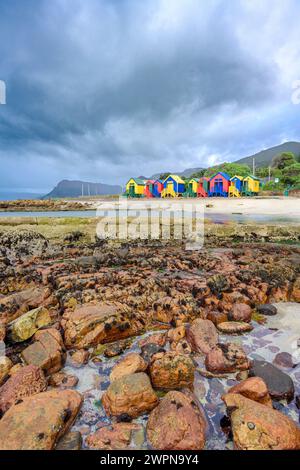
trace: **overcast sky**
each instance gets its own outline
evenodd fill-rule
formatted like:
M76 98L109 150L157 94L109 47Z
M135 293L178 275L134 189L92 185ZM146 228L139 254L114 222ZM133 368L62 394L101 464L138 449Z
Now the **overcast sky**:
M7 104L0 107L0 188L28 189L40 191L48 190L62 178L79 179L110 183L123 183L128 177L209 165L218 162L235 160L287 140L299 140L300 105L292 105L292 83L300 78L300 0L39 0L0 0L0 79L7 83Z

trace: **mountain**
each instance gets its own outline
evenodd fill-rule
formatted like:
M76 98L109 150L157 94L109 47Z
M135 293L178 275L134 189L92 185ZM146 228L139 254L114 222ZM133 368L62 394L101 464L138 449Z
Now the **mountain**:
M256 167L265 167L270 165L274 157L284 152L293 152L296 157L300 158L300 142L286 142L286 143L264 150L254 155L246 157L236 161L235 163L242 164L248 164L252 169L253 159L255 157L255 163Z
M192 174L197 172L203 169L203 167L199 167L201 168L188 168L181 172L174 171L173 174L175 174L179 176L190 177ZM163 171L160 173L158 173L153 175L148 179L158 179L160 175L164 173ZM172 175L172 172L171 173Z
M95 183L79 181L61 180L57 185L51 192L43 197L43 199L54 198L75 197L86 196L105 195L120 194L122 191L122 187L118 185L111 185L99 183Z

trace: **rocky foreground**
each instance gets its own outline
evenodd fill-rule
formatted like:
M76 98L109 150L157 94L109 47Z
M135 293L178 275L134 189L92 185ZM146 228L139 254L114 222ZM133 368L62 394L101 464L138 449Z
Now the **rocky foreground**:
M157 449L172 450L231 449L300 450L299 410L300 404L300 355L299 351L300 327L300 249L290 246L238 244L228 248L208 248L201 251L187 251L177 244L115 244L106 242L82 243L70 234L60 246L53 244L37 232L17 231L0 235L0 340L3 347L0 352L0 449Z

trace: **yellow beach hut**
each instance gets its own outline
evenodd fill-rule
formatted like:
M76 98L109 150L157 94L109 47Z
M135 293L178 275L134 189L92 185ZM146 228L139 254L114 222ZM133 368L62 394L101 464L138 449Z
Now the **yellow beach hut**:
M139 178L132 178L127 182L126 187L126 195L129 197L135 197L139 198L140 197L144 197L145 185L145 181Z
M260 179L252 175L248 175L250 176L245 177L243 181L243 191L242 189L243 194L248 195L253 195L258 194L258 193L260 189Z

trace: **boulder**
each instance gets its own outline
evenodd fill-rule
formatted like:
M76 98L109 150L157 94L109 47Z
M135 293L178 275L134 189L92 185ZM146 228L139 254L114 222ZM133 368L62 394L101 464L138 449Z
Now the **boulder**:
M206 422L202 411L196 403L196 399L177 391L171 391L163 398L158 406L151 412L147 425L147 438L153 449L160 450L203 450L205 443Z
M46 390L47 388L47 382L43 372L40 368L33 365L29 365L21 368L19 371L9 378L6 382L0 389L0 413L4 414L12 406L23 400L25 398L37 394Z
M121 314L114 305L104 303L100 303L95 305L88 304L77 308L72 312L65 312L62 323L64 330L65 344L68 349L87 349L93 346L100 344L112 342L135 335L138 331L137 322L130 322L123 318Z
M69 353L69 358L71 363L73 367L81 367L86 364L88 363L90 355L88 351L84 350L76 350Z
M9 258L14 257L23 259L23 258L35 256L35 257L40 256L48 249L49 243L47 239L43 235L32 230L18 229L17 230L9 231L1 234L0 239L0 245L6 249L6 254Z
M272 408L272 401L268 391L268 389L265 383L261 378L257 377L251 377L230 388L227 393L237 393L242 395L245 397Z
M144 338L143 339L139 341L139 347L142 348L149 344L155 344L161 347L165 346L166 342L166 334L164 333L156 333L158 334L153 334Z
M229 322L220 323L216 326L220 332L224 334L241 334L252 331L253 327L248 323L244 322L233 321L229 321Z
M148 412L152 410L157 405L158 401L157 396L152 388L149 377L145 373L141 372L124 376L112 382L103 396L102 399L103 406L106 412L110 416L118 416L125 414L133 418Z
M275 316L277 313L277 309L274 305L270 304L264 304L262 305L258 305L256 308L257 311L261 314L267 316Z
M232 309L229 313L228 317L230 321L244 322L248 323L251 321L252 311L251 307L248 304L244 303L235 303L232 308Z
M6 332L6 328L4 324L0 323L0 342L1 342L5 340Z
M142 352L141 354L144 360L148 363L149 363L154 355L158 353L165 352L165 349L154 343L149 343L142 347Z
M276 367L272 364L266 361L262 361L254 360L252 364L248 375L262 378L266 384L268 388L270 394L273 399L278 400L287 399L289 402L293 399L295 391L293 380L285 373Z
M181 325L181 326L169 330L167 334L167 337L170 343L177 343L183 339L185 338L186 331L184 325Z
M294 283L293 286L291 294L291 301L297 302L300 303L300 277L298 277Z
M64 373L65 372L59 372L52 374L50 378L49 379L49 384L50 386L62 389L68 389L72 388L76 386L79 380L77 376Z
M42 368L46 374L51 374L57 372L62 368L65 358L64 347L61 336L57 329L50 329L39 331L34 335L35 342L27 347L21 354L26 364L32 364Z
M11 360L8 357L4 356L0 356L0 385L3 383L8 376L10 371L13 366L13 364Z
M48 288L37 287L33 287L28 289L0 298L0 303L1 323L7 324L11 322L25 313L31 310L41 306L45 303L46 299L49 297L51 292Z
M177 342L172 342L170 345L170 349L178 354L182 354L191 355L192 351L190 345L185 338Z
M117 379L126 375L129 375L138 372L144 372L147 368L147 364L144 360L139 354L135 353L130 353L123 358L114 366L110 375L110 381L112 382Z
M258 403L239 394L228 393L223 398L230 416L233 435L234 447L239 450L300 450L300 431L297 425L288 417L268 406Z
M210 311L207 315L207 319L213 322L216 327L219 323L227 322L228 321L228 317L226 312L222 311Z
M274 365L279 367L291 369L291 368L296 367L294 366L298 364L295 364L293 357L290 353L284 352L279 352L275 357L273 361Z
M175 352L159 353L152 359L154 359L150 366L150 375L153 387L157 389L170 390L193 386L195 367L192 360L188 355L178 354Z
M205 359L205 364L206 368L209 372L216 373L230 373L249 369L250 363L242 347L234 343L230 343L226 344L220 344L215 348L209 352Z
M50 325L52 322L51 316L49 310L43 307L39 307L22 315L18 318L8 325L7 332L8 330L8 336L11 341L16 343L25 341L33 336L39 329Z
M130 443L133 431L140 427L139 425L131 423L117 423L112 425L103 427L98 430L94 433L88 436L86 440L86 444L90 449L101 450L120 450L128 448Z
M60 391L52 390L31 396L23 399L22 403L12 406L2 418L0 421L0 450L50 450L54 448L56 443L65 433L70 427L76 418L82 402L82 397L78 392L69 390Z
M210 320L196 319L192 323L188 329L187 327L187 339L191 346L193 351L200 353L207 354L217 345L218 341L218 333L216 328L214 324Z

